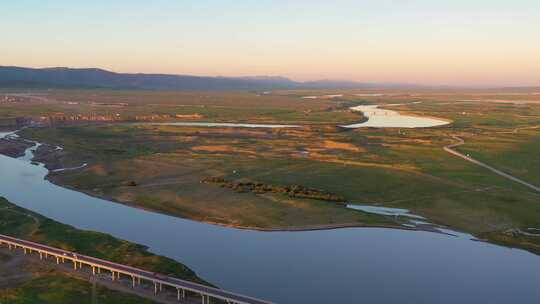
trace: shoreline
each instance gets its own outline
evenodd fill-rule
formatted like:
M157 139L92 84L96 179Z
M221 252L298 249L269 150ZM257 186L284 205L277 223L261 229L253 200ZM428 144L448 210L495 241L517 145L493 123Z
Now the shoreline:
M443 121L447 122L447 124L430 127L428 128L435 128L445 126L447 126L453 123L455 121L451 119L434 116L428 115L422 115L406 111L396 110L391 110L398 113L402 116L416 117L421 118L426 118Z
M167 266L167 270L182 279L210 286L215 286L202 278L184 263L157 253L153 253L147 245L126 240L107 233L92 230L82 229L57 221L39 213L19 206L14 202L9 201L0 195L0 213L4 215L7 222L13 225L2 227L1 233L8 236L59 248L67 248L71 251L92 256L103 259L108 259L113 262L135 267L141 267L149 271L155 271ZM22 223L25 224L25 220L30 221L35 227L28 231L18 231L14 226ZM95 250L89 249L76 241L83 237L99 247ZM57 233L70 233L73 238L58 237ZM105 248L109 245L114 245L112 253L98 248ZM17 216L8 217L8 214L16 214ZM128 244L122 248L121 244Z
M49 182L59 187L85 194L85 195L110 202L142 210L185 220L229 228L263 232L299 232L312 231L329 230L353 228L377 228L392 229L414 231L432 231L425 229L421 229L410 227L395 225L397 226L387 225L368 225L360 223L325 224L293 227L273 228L267 228L252 226L246 226L222 223L208 220L194 218L184 217L147 208L138 205L120 201L111 197L98 195L89 191L79 189L66 185L60 183L51 178L50 172L45 178Z
M391 229L411 231L419 231L440 232L433 228L437 225L425 227L415 227L405 226L397 223L394 225L383 224L377 225L378 224L350 223L323 224L302 226L278 227L271 228L239 225L213 221L202 218L189 217L185 217L180 214L173 214L153 209L147 208L138 204L121 201L109 196L97 194L89 190L84 190L68 185L61 183L54 177L62 173L62 171L55 172L60 162L57 153L58 149L46 150L36 150L34 154L32 160L36 162L41 163L48 172L44 179L53 184L59 187L87 195L91 197L107 201L113 203L176 218L223 227L244 230L264 232L300 232L357 228L372 228ZM41 147L54 147L45 142ZM19 140L27 142L22 136ZM39 153L48 155L50 157L44 157ZM82 169L83 167L72 170Z
M446 126L453 123L455 121L454 120L447 118L440 117L429 115L422 115L414 113L408 112L410 111L406 111L395 109L397 110L386 109L383 107L394 106L399 106L399 104L394 104L396 105L384 105L378 106L379 109L388 110L396 112L400 115L403 116L415 117L422 118L426 118L443 121L447 122L447 124L436 126L430 127L433 128L439 127L443 126ZM403 105L410 105L408 104L400 104Z

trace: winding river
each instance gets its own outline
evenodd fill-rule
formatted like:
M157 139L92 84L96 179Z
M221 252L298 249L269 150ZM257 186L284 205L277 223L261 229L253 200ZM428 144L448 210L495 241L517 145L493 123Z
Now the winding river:
M407 231L373 228L352 228L321 231L295 232L260 232L221 227L168 216L133 208L92 197L54 185L44 179L48 171L42 166L32 165L28 158L16 159L0 155L0 194L16 204L61 222L80 228L104 232L120 238L148 246L152 252L173 258L186 264L204 278L226 289L282 303L445 303L537 303L540 298L540 257L527 252L471 240L470 236L463 234L449 235L418 231Z

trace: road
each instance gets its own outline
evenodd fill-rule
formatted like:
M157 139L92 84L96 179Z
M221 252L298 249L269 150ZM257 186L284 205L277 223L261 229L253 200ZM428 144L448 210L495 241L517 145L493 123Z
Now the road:
M470 162L485 168L489 170L494 173L513 181L522 185L530 189L540 193L540 187L531 184L516 177L501 171L489 165L479 161L469 156L463 154L454 149L455 148L465 144L465 141L461 138L457 136L452 136L458 143L446 146L444 148L445 151L453 155L457 156Z

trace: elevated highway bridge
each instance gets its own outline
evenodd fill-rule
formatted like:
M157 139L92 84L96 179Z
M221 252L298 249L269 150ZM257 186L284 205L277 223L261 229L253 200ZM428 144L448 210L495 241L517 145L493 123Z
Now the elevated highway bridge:
M135 288L143 281L153 284L155 296L162 291L163 287L171 288L177 292L177 297L178 301L185 301L186 297L186 291L193 293L198 294L203 304L209 304L212 298L231 304L273 304L270 302L203 285L161 274L88 256L65 250L0 234L0 245L7 246L10 250L21 249L26 254L38 254L41 260L56 260L57 264L68 262L73 264L73 270L81 269L85 266L91 269L93 275L99 274L103 271L110 272L113 281L118 281L122 275L131 278L132 287Z

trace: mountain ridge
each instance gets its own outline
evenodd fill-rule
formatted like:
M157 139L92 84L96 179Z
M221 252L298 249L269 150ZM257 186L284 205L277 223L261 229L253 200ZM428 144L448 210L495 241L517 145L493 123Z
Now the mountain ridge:
M223 90L246 89L290 89L313 88L355 88L378 87L398 87L400 84L385 84L365 83L349 81L327 80L322 80L306 82L298 82L282 76L267 76L263 75L242 77L207 76L143 73L119 73L97 68L72 68L66 67L32 68L13 66L0 66L0 87L76 88L136 89L157 90Z

